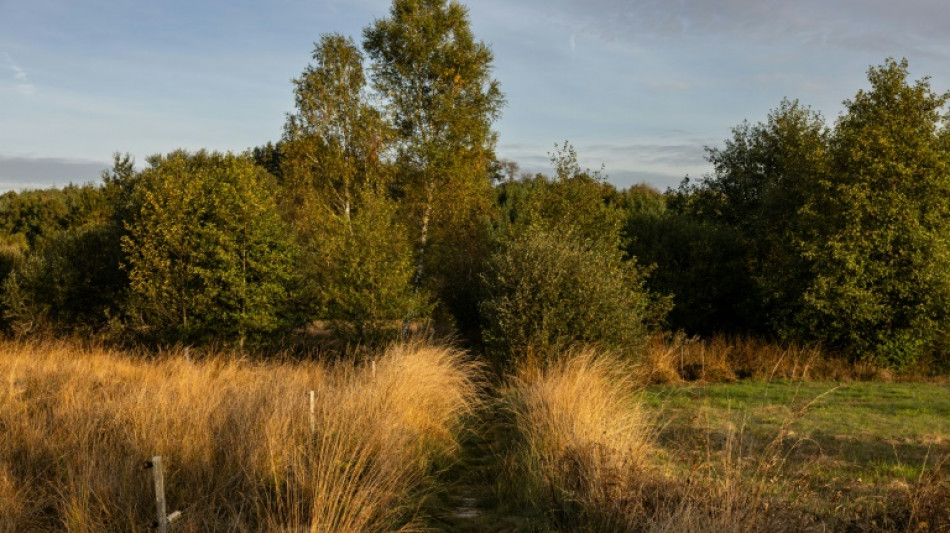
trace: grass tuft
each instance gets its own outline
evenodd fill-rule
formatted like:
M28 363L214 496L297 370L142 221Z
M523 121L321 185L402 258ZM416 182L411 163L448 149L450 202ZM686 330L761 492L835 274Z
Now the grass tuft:
M565 355L546 368L527 366L519 369L501 398L512 416L516 437L509 462L516 466L511 486L518 492L515 496L547 517L559 528L574 527L581 523L600 524L605 527L613 520L614 503L625 498L625 478L643 469L652 450L651 425L635 397L629 366L617 358L590 350L582 350Z

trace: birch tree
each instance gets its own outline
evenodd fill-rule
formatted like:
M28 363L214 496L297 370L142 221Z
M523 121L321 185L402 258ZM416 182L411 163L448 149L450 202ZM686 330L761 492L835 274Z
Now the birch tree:
M476 285L478 264L486 252L484 235L485 219L492 206L491 172L496 138L491 125L498 117L504 101L499 84L492 76L493 54L486 44L476 41L470 27L467 10L454 0L394 0L388 18L378 20L364 31L364 47L372 61L372 80L376 89L384 98L388 120L395 126L397 174L394 184L402 199L403 208L414 236L416 257L413 284L417 291L424 285L431 287L456 312L467 305L474 311L474 301L465 294L463 287Z

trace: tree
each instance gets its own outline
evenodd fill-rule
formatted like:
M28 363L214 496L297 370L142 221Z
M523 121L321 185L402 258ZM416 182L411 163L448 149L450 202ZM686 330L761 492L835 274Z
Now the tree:
M312 249L313 269L316 274L314 287L322 309L322 316L331 320L334 331L345 340L362 344L379 344L392 340L398 332L400 323L408 315L427 316L428 304L422 294L414 292L411 285L413 270L410 242L405 228L398 220L395 203L381 192L362 187L354 199L356 208L349 220L339 215L324 219L321 231L323 245Z
M572 232L582 239L601 242L607 247L620 248L620 229L622 214L617 203L617 193L615 188L609 184L601 171L582 170L578 162L576 150L566 141L562 147L555 147L555 152L550 155L555 171L554 177L549 180L543 177L536 178L537 184L520 209L520 224L525 227L530 226L546 227L553 231Z
M684 330L692 334L706 334L733 330L752 321L747 315L750 305L750 281L747 270L747 251L737 230L727 224L711 220L702 220L666 207L667 196L645 186L636 186L626 191L622 197L624 218L622 235L624 250L641 264L654 267L645 284L653 293L672 296L672 307L666 319L669 327L675 330Z
M110 224L94 223L71 228L46 239L29 254L20 260L5 282L0 300L7 320L20 332L25 333L37 330L59 330L94 329L106 325L110 318L117 315L121 294L125 287L125 277L119 268L121 259L116 234Z
M50 189L26 191L19 193L12 191L0 195L0 235L12 236L22 235L31 249L43 240L55 236L58 232L85 224L99 222L109 217L112 209L108 199L99 188L90 184L78 186L72 184L60 189Z
M491 173L496 137L491 127L503 104L503 97L497 81L491 78L492 54L488 46L475 40L470 28L466 9L457 2L442 0L394 0L389 18L378 20L364 31L364 47L372 61L372 78L376 89L386 102L388 118L396 128L396 151L398 172L395 184L414 235L416 259L414 286L418 290L424 283L435 290L459 320L476 316L474 298L465 287L474 287L481 264L487 252L486 223L492 206Z
M349 340L364 342L379 340L393 324L412 312L425 315L424 295L411 292L411 252L405 226L399 222L395 202L388 196L389 172L382 160L393 135L378 112L370 103L362 67L362 55L350 39L337 35L324 35L314 50L314 61L295 82L296 113L288 117L281 148L284 183L283 203L301 245L299 302L313 318L330 319Z
M19 198L27 208L16 210L21 218L10 217L11 226L20 230L11 237L21 247L0 296L0 311L11 325L23 333L38 329L55 330L96 329L106 325L112 318L117 316L128 281L120 266L122 259L120 240L123 230L123 218L127 213L128 192L134 179L133 163L127 154L124 158L116 154L114 169L103 173L103 186L67 187L61 190L42 191L42 195L24 194ZM61 205L60 216L50 217L50 211L35 207ZM3 248L0 248L0 284L2 279ZM27 252L29 239L33 241L33 247Z
M384 186L381 165L381 155L386 149L390 134L377 110L369 104L360 51L350 39L337 34L327 34L322 36L313 53L314 64L308 66L300 77L294 80L296 112L288 117L282 147L283 161L281 166L292 205L305 211L311 208L306 204L313 203L338 212L347 220L351 216L355 195L360 188ZM306 217L296 216L309 226Z
M806 201L829 171L828 130L821 115L795 101L784 100L763 123L752 124L745 122L736 127L723 148L707 148L707 158L715 171L695 184L685 180L678 189L667 192L668 213L655 222L669 226L669 232L653 237L684 239L678 246L679 252L659 249L651 245L661 273L656 281L665 278L677 297L677 307L671 316L678 320L689 316L687 329L707 332L709 328L770 333L787 333L790 324L801 305L801 295L810 276L799 246L806 231L800 213ZM681 284L691 279L702 284L691 289ZM645 249L635 244L629 248L644 253ZM628 233L632 235L638 231L628 223Z
M846 110L837 122L831 146L832 170L802 209L805 224L811 231L802 239L802 256L809 262L813 277L803 296L803 308L796 323L799 333L815 335L860 357L899 367L910 365L938 343L946 343L947 308L950 303L950 162L946 141L946 105L949 95L934 93L927 78L909 84L907 62L890 60L867 71L871 87L845 102Z
M279 141L276 143L268 142L264 145L258 146L251 149L251 157L256 164L264 169L273 176L278 184L283 184L283 163L285 156L283 142Z
M213 338L243 340L247 337L264 334L277 329L292 261L292 251L277 213L266 172L252 163L247 157L201 151L193 154L177 151L164 156L153 156L135 183L132 193L131 218L127 223L128 233L121 239L130 283L127 311L147 333L160 340L191 341Z

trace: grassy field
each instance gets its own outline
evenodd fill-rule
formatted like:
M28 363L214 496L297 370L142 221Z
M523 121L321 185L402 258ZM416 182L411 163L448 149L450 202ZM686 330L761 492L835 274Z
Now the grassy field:
M526 365L495 381L472 356L450 348L417 343L329 363L285 359L255 360L232 353L125 352L74 342L0 342L0 531L126 531L146 529L154 517L150 479L140 463L157 453L166 459L169 507L186 511L174 531L644 531L950 531L950 386L932 383L845 382L750 379L735 381L735 368L692 345L692 355L666 350L667 385L643 386L643 369L594 350L573 351L547 367ZM769 348L769 357L788 367L770 374L798 375L815 368L813 354ZM693 355L730 383L687 382L680 374ZM312 430L307 405L309 390L316 391Z
M656 385L645 388L617 379L617 369L575 365L510 382L498 401L505 406L489 425L497 433L470 446L468 472L456 493L465 497L438 501L450 511L478 497L478 515L459 518L451 512L433 524L439 530L504 532L573 530L592 531L950 531L950 385L930 383L743 381L729 383ZM510 428L498 435L498 426Z
M843 527L853 522L884 522L899 501L914 499L922 489L946 490L947 461L950 454L950 386L924 383L830 382L749 381L728 384L652 386L642 394L659 424L658 442L682 464L778 461L783 483L796 485L796 506L822 517L831 526ZM693 462L682 460L693 455ZM944 517L950 520L950 509ZM912 529L918 524L905 524Z

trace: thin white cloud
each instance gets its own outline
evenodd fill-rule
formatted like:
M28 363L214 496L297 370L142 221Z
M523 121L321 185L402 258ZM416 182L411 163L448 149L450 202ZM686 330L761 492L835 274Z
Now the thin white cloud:
M702 175L712 170L705 158L705 146L715 144L715 140L691 138L685 141L669 144L633 141L620 143L579 142L574 145L582 167L596 170L604 166L608 181L619 187L627 187L639 183L647 183L662 190L668 187L675 187L687 175ZM551 147L532 143L502 143L498 148L498 156L518 162L522 171L532 175L539 172L550 175L552 165L550 159Z
M945 21L950 14L950 4L942 0L910 0L903 2L888 0L867 0L863 2L827 2L823 0L802 0L798 2L763 2L756 0L724 0L717 2L702 0L681 0L674 2L651 0L548 0L543 2L527 0L547 14L547 20L565 25L587 36L614 42L644 44L699 43L703 45L736 43L772 46L778 43L821 50L835 49L873 51L878 55L893 55L895 50L917 56L927 54L946 59L948 50L932 45L946 42Z
M31 83L27 74L12 58L8 53L4 52L3 54L10 68L13 73L13 77L16 83L16 88L19 93L28 96L36 93L36 89L35 85Z
M15 190L43 188L72 183L86 183L98 181L101 172L111 166L109 163L82 159L49 157L37 157L0 154L0 193L10 190Z

